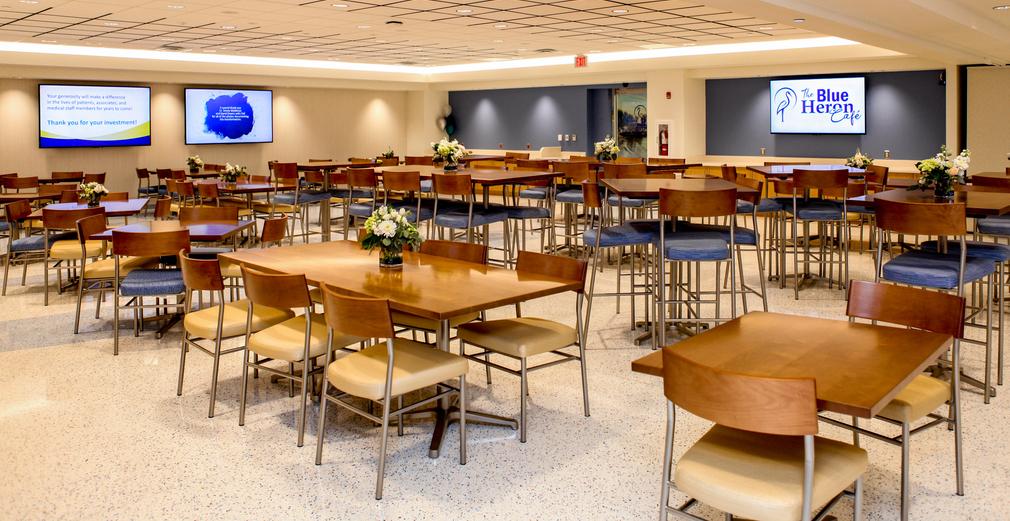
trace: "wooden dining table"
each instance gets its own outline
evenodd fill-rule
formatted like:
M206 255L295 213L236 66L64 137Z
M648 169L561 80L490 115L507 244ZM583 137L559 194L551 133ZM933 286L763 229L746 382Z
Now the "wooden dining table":
M792 176L795 170L821 170L821 171L845 169L849 171L849 177L859 178L865 176L866 170L845 165L833 164L826 165L820 164L816 165L794 165L746 166L747 170L757 173L767 178L788 178Z
M89 240L112 240L112 230L136 233L151 233L173 231L183 229L189 230L191 242L212 242L217 243L237 239L242 232L254 226L255 222L251 220L234 223L207 223L182 225L180 221L172 220L164 221L148 221L111 228L102 232L90 236Z
M956 191L952 202L964 203L966 207L966 212L969 217L979 217L1005 215L1010 213L1010 193L995 191L977 191L969 189ZM876 193L847 199L847 205L854 206L872 207L875 200L880 199L896 202L915 203L937 203L932 191L900 189L894 189Z
M101 201L100 206L105 209L106 216L111 217L126 217L133 216L144 210L150 200L149 198L133 198L126 201ZM30 216L30 218L42 218L43 209L58 210L68 210L83 209L89 206L85 203L72 203L55 203L49 204L40 209L35 210Z
M599 181L609 192L619 196L618 203L618 219L622 224L624 219L624 198L657 198L661 189L670 189L690 191L714 191L735 188L739 196L747 197L757 195L756 190L736 184L720 178L691 178L669 179L629 178L610 179L602 177Z
M664 348L674 350L694 362L723 371L775 378L814 377L819 410L870 419L881 411L901 390L948 349L953 339L949 335L903 328L767 312L753 312ZM663 373L662 351L658 350L632 362L632 371L662 377Z
M236 251L219 255L222 259L253 268L285 273L302 273L313 286L331 285L353 296L388 299L391 309L439 321L439 328L435 334L438 348L448 351L450 334L449 320L454 317L514 304L550 295L577 290L582 283L419 253L405 252L402 270L389 270L378 267L378 256L362 250L356 241L334 241L287 247ZM448 421L455 421L457 410L444 404L435 410L436 421L429 454L437 458ZM470 410L468 406L466 420L518 428L516 420Z

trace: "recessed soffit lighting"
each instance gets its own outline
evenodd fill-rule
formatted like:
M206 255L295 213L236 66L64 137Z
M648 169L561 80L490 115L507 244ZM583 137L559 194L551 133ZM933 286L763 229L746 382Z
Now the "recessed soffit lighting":
M795 23L805 23L807 19L803 18L794 18L793 21Z
M998 5L992 7L993 10L1000 12L1005 12L1010 11L1010 5L1006 4L1002 5Z
M624 14L628 13L628 10L626 9L622 9L618 8L620 9L614 9L613 8L612 13L617 14Z

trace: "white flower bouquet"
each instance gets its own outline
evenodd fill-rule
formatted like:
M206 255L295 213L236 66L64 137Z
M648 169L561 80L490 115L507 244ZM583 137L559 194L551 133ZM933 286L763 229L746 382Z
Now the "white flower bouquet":
M595 143L594 152L597 158L602 161L614 160L618 157L620 150L619 146L617 144L615 139L607 135L603 141L597 142Z
M459 162L470 152L456 140L448 140L444 138L437 142L432 142L431 145L435 157L441 159L444 163L447 170L455 169Z
M384 205L378 207L364 223L364 236L360 242L362 248L371 251L377 248L380 250L380 267L397 267L402 266L402 256L404 248L408 246L415 248L419 247L423 240L415 225L409 221L409 212L403 208L398 210L388 206Z
M99 206L101 199L110 192L102 184L95 182L89 182L87 183L81 183L78 188L79 197L86 200L89 207Z
M238 178L247 174L247 167L240 165L233 165L229 163L226 163L225 167L221 174L222 178L227 182L236 182Z
M908 189L928 190L932 188L937 197L949 198L953 193L954 182L964 182L966 173L970 165L970 150L964 149L956 157L943 144L939 153L932 157L920 161L915 165L921 174L917 183Z
M204 162L198 154L194 156L189 156L186 161L187 164L191 171L194 171L204 166Z
M872 157L864 154L857 147L856 153L847 159L845 164L850 167L864 169L868 166L872 165L874 160Z

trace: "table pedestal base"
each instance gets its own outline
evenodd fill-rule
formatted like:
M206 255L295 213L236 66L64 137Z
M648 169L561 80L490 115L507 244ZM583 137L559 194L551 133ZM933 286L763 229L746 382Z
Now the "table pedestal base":
M434 428L429 449L429 458L435 459L439 457L445 434L451 424L459 422L459 408L455 404L446 409L439 407L410 412L403 415L405 419L411 419L434 418ZM518 430L518 420L478 411L468 410L466 414L468 424L477 424L509 427L513 430ZM391 416L390 421L391 425L397 422L397 418Z

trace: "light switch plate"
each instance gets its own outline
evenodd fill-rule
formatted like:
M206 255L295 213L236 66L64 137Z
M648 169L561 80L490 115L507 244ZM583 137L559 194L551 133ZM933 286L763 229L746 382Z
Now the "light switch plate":
M563 136L562 134L558 134L557 137L557 139L559 142L563 140Z
M574 142L576 141L576 134L571 134L571 141ZM1008 153L1008 157L1010 157L1010 153Z

